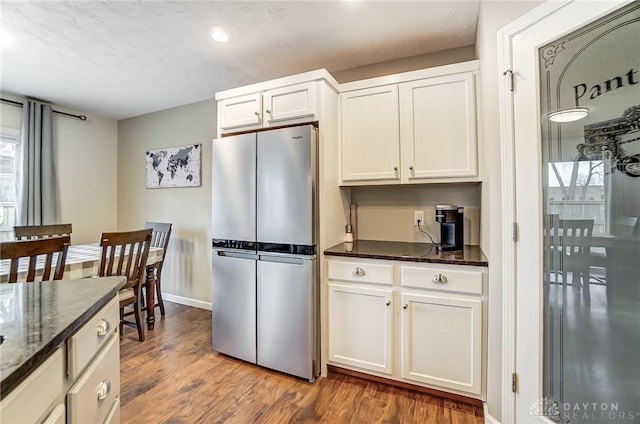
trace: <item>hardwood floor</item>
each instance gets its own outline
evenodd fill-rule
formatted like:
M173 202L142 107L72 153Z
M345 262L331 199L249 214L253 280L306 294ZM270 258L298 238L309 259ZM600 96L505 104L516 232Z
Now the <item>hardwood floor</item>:
M318 379L313 385L306 381L214 353L211 348L211 312L166 302L166 318L157 319L154 331L148 331L146 342L138 342L135 330L125 327L121 345L121 423L267 423L271 424L295 422L306 423L461 423L484 423L480 407L367 381L352 376L336 375Z

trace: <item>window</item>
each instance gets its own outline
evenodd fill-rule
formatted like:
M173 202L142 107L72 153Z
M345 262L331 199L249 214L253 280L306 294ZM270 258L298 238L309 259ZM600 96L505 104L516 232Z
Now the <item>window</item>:
M20 131L16 129L0 128L0 241L13 239L13 228L16 218L16 184L16 157L18 150L20 135Z

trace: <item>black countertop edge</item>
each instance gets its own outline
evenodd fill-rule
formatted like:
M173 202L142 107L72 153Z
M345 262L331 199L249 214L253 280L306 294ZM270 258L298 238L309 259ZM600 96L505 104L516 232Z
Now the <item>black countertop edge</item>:
M30 375L34 370L45 362L55 351L60 346L75 332L91 318L96 313L117 295L118 291L126 284L126 280L123 276L121 283L117 286L110 290L68 326L59 333L26 361L17 368L0 382L0 399L4 399L14 389Z
M463 250L438 252L435 245L430 243L381 241L373 240L356 240L347 249L347 243L340 243L325 250L324 255L329 256L389 260L412 262L434 263L452 265L479 266L488 266L488 261L479 247L474 245L466 245Z

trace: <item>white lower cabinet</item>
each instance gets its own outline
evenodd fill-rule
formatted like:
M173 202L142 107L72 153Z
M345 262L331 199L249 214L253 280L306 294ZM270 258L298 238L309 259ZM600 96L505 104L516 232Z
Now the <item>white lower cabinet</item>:
M329 284L329 356L331 360L361 368L388 374L392 374L393 331L392 290L361 287L351 285Z
M328 360L330 364L395 380L481 399L484 397L483 382L483 363L485 344L483 281L487 268L475 266L461 266L378 260L349 260L340 259L329 259L328 310Z
M482 301L478 299L455 298L418 294L402 294L401 337L402 363L401 372L402 378L419 382L476 394L481 394L482 322Z
M118 325L119 321L119 303L117 295L81 327L41 365L33 371L6 397L0 403L0 423L35 423L52 424L119 423L120 415L120 366Z

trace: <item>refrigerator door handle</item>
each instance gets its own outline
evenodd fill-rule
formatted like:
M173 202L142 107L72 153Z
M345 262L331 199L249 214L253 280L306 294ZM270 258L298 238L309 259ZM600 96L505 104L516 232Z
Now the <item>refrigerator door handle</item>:
M267 262L283 263L288 264L300 265L304 265L304 259L296 257L277 256L265 255L260 255L259 260Z
M258 259L258 255L253 253L247 253L237 252L225 251L217 250L216 252L217 256L221 256L234 258L245 259L252 259L256 260Z

